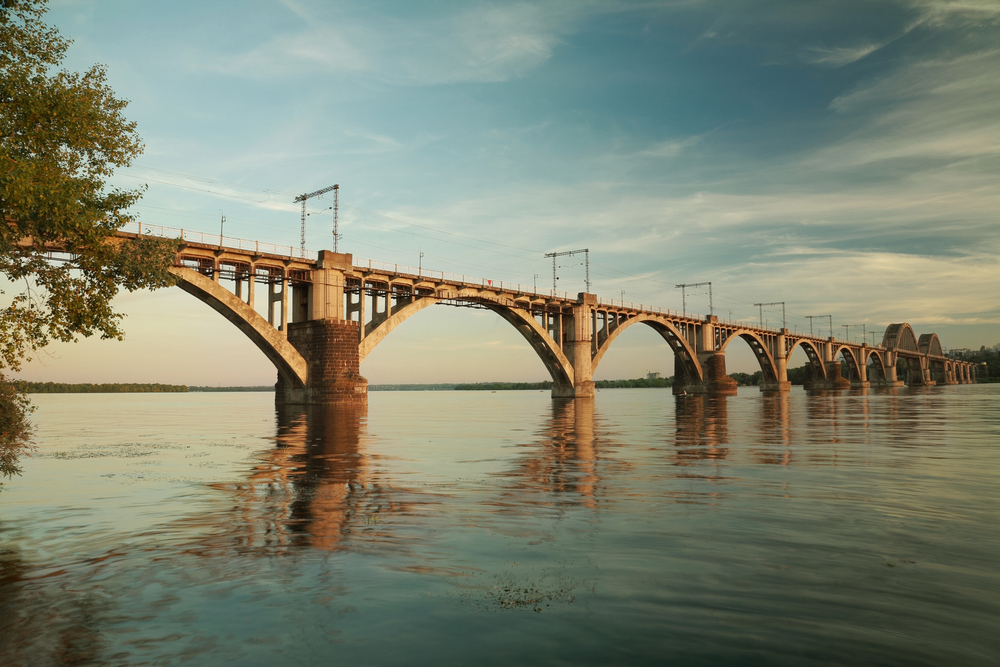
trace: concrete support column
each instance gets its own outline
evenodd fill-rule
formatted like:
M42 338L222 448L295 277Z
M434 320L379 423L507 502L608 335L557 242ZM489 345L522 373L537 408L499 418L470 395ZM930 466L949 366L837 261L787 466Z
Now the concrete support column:
M346 319L344 309L344 289L345 281L344 272L353 268L353 255L322 250L318 254L317 269L312 272L312 287L308 309L308 318L312 320L323 319L331 319L342 320Z
M274 304L280 301L280 294L277 289L278 283L273 276L269 278L268 285L268 298L267 319L269 324L275 327L274 316Z
M916 381L911 377L911 384L921 384L927 386L932 386L936 384L932 377L929 359L922 355L919 359L919 369Z
M255 308L255 283L256 285L255 276L256 270L255 266L251 264L248 277L248 288L247 303L251 308Z
M566 398L592 398L595 394L594 383L592 377L592 311L597 303L597 296L580 292L571 317L566 317L563 322L565 338L563 351L573 367L573 383L572 396L558 395L553 387L553 397Z
M870 382L867 376L867 356L868 350L867 345L862 345L862 348L856 350L858 357L858 377L856 381L851 382L851 388L855 389L862 388L870 388Z
M884 361L886 377L886 386L893 387L897 387L905 385L904 381L898 379L897 370L897 365L898 357L896 353L892 352L886 352L884 356Z
M289 322L289 316L288 318L289 308L290 284L288 277L287 271L283 271L282 281L281 300L280 314L281 330L287 333L287 329Z
M791 384L787 377L787 348L786 337L789 332L787 329L782 329L775 342L774 358L776 369L776 380L773 382L763 380L760 386L760 391L774 391L785 392L790 391Z

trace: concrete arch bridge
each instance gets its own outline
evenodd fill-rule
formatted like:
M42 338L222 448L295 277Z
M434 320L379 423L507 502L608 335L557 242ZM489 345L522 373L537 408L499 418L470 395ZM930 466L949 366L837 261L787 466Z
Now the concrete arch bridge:
M182 238L173 269L179 287L215 309L247 335L277 368L276 401L288 404L312 404L364 398L368 382L358 374L360 362L394 329L425 308L438 303L488 309L498 314L523 336L545 365L553 381L553 398L594 396L593 372L617 337L631 326L641 324L653 328L673 350L675 361L675 393L736 393L736 384L726 373L725 354L730 343L741 338L751 347L763 373L762 390L788 391L787 366L793 352L801 346L809 360L813 387L835 389L854 387L974 383L975 365L945 357L936 334L915 335L909 324L892 324L878 347L705 317L599 298L588 293L573 295L375 262L354 260L352 255L321 251L316 258L298 256L297 249L215 237L211 243L204 235L143 227L143 233ZM906 378L897 377L897 360L906 359ZM842 377L840 356L847 360L848 378ZM266 300L265 317L255 308L261 299ZM220 278L234 283L232 292L220 284Z

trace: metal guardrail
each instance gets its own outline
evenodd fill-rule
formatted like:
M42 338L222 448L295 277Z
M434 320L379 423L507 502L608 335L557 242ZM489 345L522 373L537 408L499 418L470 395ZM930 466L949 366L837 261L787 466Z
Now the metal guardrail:
M198 243L249 252L272 254L292 258L309 260L317 257L315 252L294 247L218 235L203 232L143 223L133 222L124 225L119 231L127 233L165 238L177 239L194 243Z
M453 273L378 261L368 259L354 258L353 265L357 268L388 273L420 279L426 278L440 280L444 282L457 283L463 286L489 288L511 291L521 294L540 297L559 298L566 300L571 300L569 293L552 290L538 290L534 287L530 290L519 284Z

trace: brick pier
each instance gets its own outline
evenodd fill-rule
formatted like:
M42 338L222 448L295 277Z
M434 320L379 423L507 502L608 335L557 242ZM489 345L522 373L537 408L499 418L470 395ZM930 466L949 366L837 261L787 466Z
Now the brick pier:
M288 324L288 340L305 359L308 366L308 380L304 388L292 387L279 375L276 385L276 404L283 405L330 404L352 402L363 402L367 400L367 380L359 374L359 326L357 322L331 319L321 319Z

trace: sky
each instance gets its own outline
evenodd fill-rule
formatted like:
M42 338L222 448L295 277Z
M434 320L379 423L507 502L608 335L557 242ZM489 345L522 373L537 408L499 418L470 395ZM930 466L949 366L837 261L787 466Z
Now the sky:
M994 0L805 3L798 0L455 2L432 0L341 2L306 0L171 3L53 0L46 20L73 41L65 66L78 71L100 62L146 144L143 155L115 175L113 184L148 188L135 209L144 223L218 234L223 213L226 236L298 246L301 214L295 195L340 184L340 250L364 258L549 288L553 266L543 253L589 248L591 291L603 297L681 310L679 283L712 282L714 311L723 318L758 321L760 302L785 302L789 328L809 332L809 315L831 315L836 336L858 340L895 322L909 322L918 334L936 331L947 349L1000 344L1000 4ZM120 295L115 306L127 315L125 342L89 340L49 347L19 375L38 381L272 384L276 373L263 354L218 314L177 288ZM370 383L546 380L544 367L514 329L490 312L434 306L394 330L361 365ZM595 378L624 378L674 370L669 346L646 326L623 332L595 372ZM313 251L332 247L331 199L310 199L306 246ZM559 291L584 291L584 269L575 257L559 267ZM745 344L733 343L728 370L752 372L757 365ZM687 292L687 311L708 313L708 294L701 287ZM766 325L780 325L780 306L764 310Z

